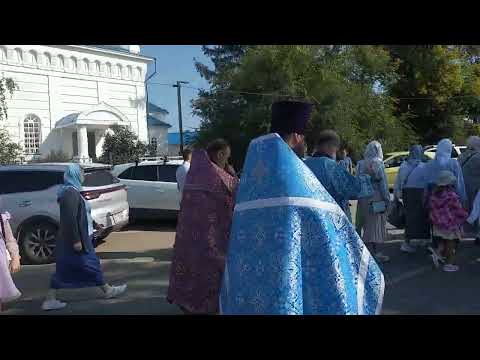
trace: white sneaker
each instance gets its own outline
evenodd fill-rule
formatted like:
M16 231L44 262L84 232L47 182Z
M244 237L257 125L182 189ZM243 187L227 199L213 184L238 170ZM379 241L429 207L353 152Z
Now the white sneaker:
M124 285L116 286L110 286L105 294L105 298L108 299L116 298L125 292L127 288L127 286L125 283Z
M443 270L446 272L455 272L459 270L459 266L452 264L446 264L443 266Z
M390 259L390 257L383 254L379 252L374 255L376 256L374 256L377 261L381 263L388 262Z
M42 304L41 308L45 311L56 310L62 309L66 307L68 305L67 304L56 299L48 299L50 300L45 300Z
M402 244L400 250L407 253L414 253L416 252L416 248L413 246L405 242L403 243Z

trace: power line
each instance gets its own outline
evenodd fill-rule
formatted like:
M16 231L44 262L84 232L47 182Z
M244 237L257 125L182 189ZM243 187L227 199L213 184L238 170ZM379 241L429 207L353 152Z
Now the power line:
M222 90L217 89L216 92L237 94L252 95L262 96L285 97L295 98L304 100L305 96L296 96L288 94L270 93L263 93L251 91ZM434 97L397 97L392 99L403 100L434 100ZM476 98L480 99L480 96L474 95L455 95L457 96L452 96L445 98L446 100L460 98ZM181 86L184 88L193 89L199 91L208 91L208 89L201 88L189 86ZM149 85L172 86L176 84L158 83L150 82ZM315 98L314 99L318 104L319 102Z

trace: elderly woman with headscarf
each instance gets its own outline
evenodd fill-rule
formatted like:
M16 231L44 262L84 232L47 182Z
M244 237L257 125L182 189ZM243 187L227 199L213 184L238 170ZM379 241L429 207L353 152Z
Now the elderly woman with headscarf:
M57 234L55 255L56 261L56 270L51 279L50 290L42 306L43 311L63 309L67 304L57 300L57 289L74 289L90 287L100 287L106 298L114 298L126 291L126 285L112 286L105 282L99 259L96 254L93 243L94 228L100 228L92 219L90 204L82 196L80 192L84 178L83 172L78 164L70 164L64 174L64 185L58 190L57 197L60 209L60 226Z
M467 210L472 212L474 200L480 188L480 137L476 136L471 136L467 142L467 150L459 156L458 160L462 169L465 185L467 197ZM474 236L476 244L480 246L480 237L478 223L473 226L466 225L464 229L466 236Z
M415 252L415 248L411 244L411 239L428 237L428 223L425 221L427 233L417 231L423 229L422 224L419 224L426 215L425 211L422 205L423 197L423 188L408 187L406 186L410 176L417 167L422 164L423 150L422 145L415 145L410 148L409 157L400 167L394 186L394 194L396 198L402 200L404 205L406 217L405 232L405 240L401 247L401 251L411 253Z
M358 163L358 175L366 174L370 175L374 189L373 195L369 197L360 199L358 203L363 219L362 223L363 231L362 239L367 246L369 246L376 260L380 262L384 262L389 261L389 257L378 251L377 245L384 243L387 237L386 225L387 211L390 202L390 198L383 160L383 152L380 142L373 141L368 144L364 153L364 160Z
M179 215L168 289L167 301L178 306L186 314L217 314L219 310L219 298L220 288L225 266L225 258L228 247L230 230L235 202L235 194L238 182L234 169L228 164L231 152L229 144L224 140L218 139L209 144L206 150L194 150L192 158L192 163L185 182Z

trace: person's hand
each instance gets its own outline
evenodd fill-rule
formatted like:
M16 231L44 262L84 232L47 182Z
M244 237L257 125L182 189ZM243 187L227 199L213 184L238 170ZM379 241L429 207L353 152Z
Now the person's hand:
M74 244L73 246L75 251L78 252L82 251L82 244L80 241L75 243Z
M17 273L20 269L21 267L20 262L20 258L19 256L15 256L10 262L9 266L11 274Z

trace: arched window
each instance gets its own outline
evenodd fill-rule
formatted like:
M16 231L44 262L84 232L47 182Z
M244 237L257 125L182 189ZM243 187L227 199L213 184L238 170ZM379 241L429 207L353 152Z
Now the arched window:
M37 52L33 50L31 50L29 51L30 63L33 65L37 65L38 61L38 59Z
M5 47L1 46L0 47L0 61L6 61L7 59L7 49Z
M105 74L108 78L109 77L113 74L111 74L112 70L111 63L107 62L106 65L105 70Z
M118 64L116 66L116 77L122 78L122 72L123 70L122 65Z
M75 57L71 57L70 59L71 64L71 68L73 72L77 72L78 67L77 60Z
M24 146L26 154L30 155L38 153L40 145L41 137L41 122L39 117L33 114L26 115L24 122Z
M141 81L142 79L142 71L141 67L136 67L136 69L137 75L136 75L138 80Z
M132 66L128 65L127 68L127 77L128 79L132 79L133 77Z
M45 52L44 55L44 65L47 66L51 66L51 55L49 53Z
M94 64L94 70L95 74L100 74L100 63L99 61L95 61Z
M17 48L15 49L16 59L18 63L22 63L23 61L23 51L19 48Z
M88 73L89 73L89 60L85 58L83 60L83 72Z
M60 69L64 69L65 65L65 60L63 55L58 55L58 66Z

